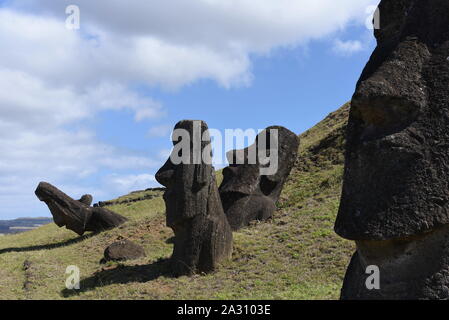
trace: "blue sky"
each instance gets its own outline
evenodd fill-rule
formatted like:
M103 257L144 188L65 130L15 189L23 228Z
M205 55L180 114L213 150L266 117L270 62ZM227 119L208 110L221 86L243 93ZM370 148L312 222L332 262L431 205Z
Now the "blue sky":
M0 146L0 153L5 155L0 161L0 220L26 216L50 216L47 207L35 198L34 190L40 180L51 182L75 198L85 193L92 193L95 201L106 200L137 189L155 186L154 174L163 163L171 147L170 130L180 119L203 119L214 129L262 129L271 125L282 125L299 134L312 126L350 99L357 80L375 45L372 33L364 24L368 16L365 8L378 2L344 0L336 8L332 1L262 1L258 3L242 0L237 8L227 7L234 1L196 0L186 9L181 0L170 0L172 7L151 1L134 1L126 9L120 1L78 2L81 14L81 31L68 31L64 27L66 1L0 1L0 44L8 49L0 54L0 84L9 92L0 96ZM283 18L273 19L271 13L279 14ZM287 3L292 6L284 12Z

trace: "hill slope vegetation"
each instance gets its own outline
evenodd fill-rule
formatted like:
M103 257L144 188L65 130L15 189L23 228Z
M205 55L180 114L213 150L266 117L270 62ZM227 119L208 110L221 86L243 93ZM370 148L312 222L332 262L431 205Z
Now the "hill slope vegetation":
M116 200L109 208L129 218L128 222L117 229L97 234L77 237L74 233L51 224L22 234L0 237L0 299L338 299L345 270L353 250L353 244L338 237L333 231L333 224L337 213L341 188L343 165L344 134L349 108L347 104L301 135L300 155L281 196L275 216L270 222L255 224L234 234L234 257L214 274L174 278L168 272L167 261L172 251L172 231L165 226L164 205L161 190L151 190L134 193ZM139 260L122 263L99 264L105 247L117 240L125 238L133 241L145 247L147 256ZM79 292L65 290L66 268L71 265L79 266L82 282ZM128 201L139 198L144 200Z

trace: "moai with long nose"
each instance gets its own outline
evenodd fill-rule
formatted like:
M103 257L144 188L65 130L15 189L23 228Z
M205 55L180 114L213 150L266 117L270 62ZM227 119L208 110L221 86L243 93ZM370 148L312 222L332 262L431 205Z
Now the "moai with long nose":
M271 126L259 133L254 144L245 149L230 151L227 155L230 165L223 170L223 181L219 189L220 194L225 212L232 229L235 231L247 226L253 221L264 221L271 218L276 209L276 205L284 185L291 171L296 160L299 146L299 139L296 134L281 126Z
M375 31L377 46L362 74L353 97L347 132L346 158L343 188L340 207L334 230L342 237L355 241L357 249L347 270L341 294L341 299L449 299L449 75L449 0L382 0L379 6L380 20L379 29ZM371 280L377 281L378 285L372 285Z
M92 195L84 195L80 200L75 200L70 197L52 185L46 182L41 182L35 191L35 193L39 200L46 203L53 217L54 223L60 227L64 227L75 232L80 236L89 231L97 233L115 228L126 222L126 218L105 208L91 207L92 199Z
M218 191L212 159L211 143L207 125L204 121L190 120L184 120L176 124L173 136L174 148L168 160L156 174L156 180L167 188L163 196L166 206L166 225L173 229L175 235L174 242L174 248L171 260L173 271L176 275L189 275L195 273L207 273L215 270L221 262L231 257L232 251L232 232L223 210Z

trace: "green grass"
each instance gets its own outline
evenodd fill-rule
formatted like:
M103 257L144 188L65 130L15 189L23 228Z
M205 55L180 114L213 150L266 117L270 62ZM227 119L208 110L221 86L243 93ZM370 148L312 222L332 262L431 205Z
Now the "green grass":
M347 105L301 136L300 156L287 182L278 205L278 209L272 221L255 224L234 234L234 251L232 259L213 274L188 277L172 278L166 271L166 260L172 252L172 244L166 240L173 236L172 230L165 226L164 203L160 196L148 200L107 207L129 218L128 222L119 228L96 235L90 235L80 238L70 231L58 228L53 224L21 234L0 237L0 299L337 299L346 267L353 249L352 243L339 238L333 231L333 224L336 216L341 187L343 163L343 135L348 109ZM99 264L105 247L120 238L127 238L143 246L147 254L145 258L123 263ZM68 265L76 265L81 269L82 291L74 293L64 290L66 278L65 270ZM145 191L123 197L119 200L126 200L144 195ZM26 271L23 266L26 260L30 266ZM217 180L221 180L221 174L217 173Z

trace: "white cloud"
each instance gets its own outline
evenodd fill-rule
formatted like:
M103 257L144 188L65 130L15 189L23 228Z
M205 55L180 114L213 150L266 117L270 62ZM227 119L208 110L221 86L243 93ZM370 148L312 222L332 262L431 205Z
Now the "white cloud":
M170 156L172 152L172 149L164 149L160 151L159 150L158 156L161 160L165 162L166 161L167 161Z
M103 171L110 172L119 172L129 169L145 172L149 172L158 166L159 162L144 156L124 151L112 146L97 141L92 132L84 131L69 132L56 128L51 128L46 132L20 131L19 126L15 130L19 133L14 137L6 137L0 136L0 180L0 198L4 199L0 213L0 217L17 213L30 215L36 212L46 212L45 206L39 204L33 192L39 182L44 181L51 182L73 197L78 197L85 193L92 193L95 198L103 200L116 195L116 189L112 186L95 181L95 177L101 177ZM85 180L89 177L89 185ZM133 190L128 188L125 193Z
M161 138L166 137L168 138L170 135L173 129L173 127L172 125L164 124L163 125L159 125L151 128L150 129L148 132L148 136L151 137L157 137Z
M125 194L131 190L143 190L148 188L156 181L154 176L149 174L141 174L139 175L123 175L121 176L113 175L106 177L105 184L109 184L117 193Z
M90 36L81 41L83 50L79 50L79 42L73 32L67 31L68 42L55 62L60 63L69 62L70 52L78 52L79 63L67 63L66 66L73 75L83 78L77 67L86 63L97 71L95 78L117 76L171 88L176 88L203 78L214 80L226 87L234 85L248 84L251 80L249 53L266 53L279 46L293 46L329 35L356 20L363 26L367 16L366 9L369 5L378 4L378 0L220 0L196 0L192 1L178 0L131 0L126 2L126 11L122 0L77 0L81 13L81 30ZM13 2L23 10L46 12L51 12L54 17L53 22L63 28L65 17L65 7L74 1L68 0L57 1L51 0L21 0ZM51 38L52 34L65 33L46 26L42 29L49 32L44 38ZM37 21L35 25L44 24ZM28 37L34 40L39 37Z
M153 181L149 175L129 175L118 171L137 170L144 172L158 165L147 156L132 153L98 141L96 129L88 123L100 112L111 110L128 110L133 112L135 121L143 121L160 117L166 113L162 104L134 88L145 86L174 90L202 79L209 79L226 88L252 84L250 54L265 54L278 47L300 45L329 35L356 20L362 25L366 19L365 7L378 2L371 0L197 0L193 1L177 0L130 0L126 2L115 0L77 1L81 11L81 31L70 31L65 28L65 8L73 1L35 0L17 0L8 8L0 8L0 101L0 198L2 202L0 217L18 212L32 214L38 202L32 193L39 180L47 180L56 184L68 193L95 192L94 196L103 197L120 189L133 188ZM148 134L161 135L169 129L156 126ZM101 179L106 175L112 178L110 186ZM98 176L96 184L86 184L86 178L94 179Z
M345 56L349 56L355 53L362 51L364 47L361 41L357 40L353 40L343 41L339 39L338 39L334 42L333 51L338 54Z

